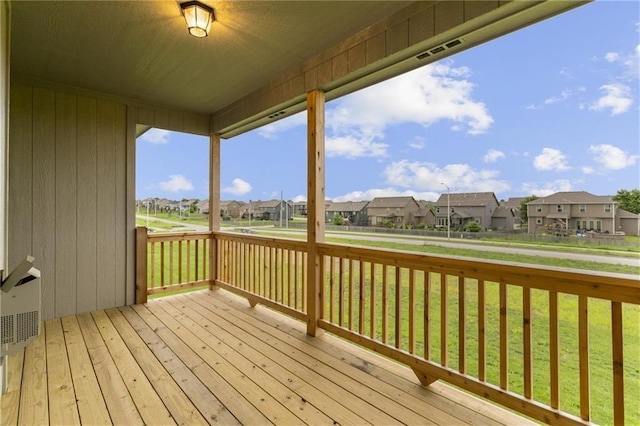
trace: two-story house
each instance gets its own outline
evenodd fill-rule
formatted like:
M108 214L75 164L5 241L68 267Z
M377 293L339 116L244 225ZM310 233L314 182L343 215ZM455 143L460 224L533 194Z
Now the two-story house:
M640 216L621 209L611 196L599 196L583 191L575 191L571 192L560 192L544 197L539 198L527 203L528 227L530 233L552 230L577 231L591 231L607 233L623 232L632 235L638 235L638 223Z
M346 224L361 226L366 226L368 222L367 213L367 209L368 201L361 201L357 202L351 201L345 202L334 202L325 207L325 214L326 222L331 223L336 215L340 216L345 220Z
M289 220L293 214L293 208L289 203L284 201L274 199L267 201L254 201L249 204L251 204L250 208L252 213L252 217L256 219L278 221L282 218L284 220Z
M404 226L408 224L417 225L415 215L421 207L412 196L406 196L404 197L376 197L368 204L367 209L368 222L370 226L381 226L387 223L392 223L396 226Z
M238 201L234 200L230 200L224 201L224 200L220 202L220 213L221 217L241 218L242 214L242 209L245 203Z
M483 229L490 228L492 215L499 205L497 198L493 192L481 192L477 193L460 193L442 194L435 204L436 208L436 227L447 227L447 208L449 208L449 212L452 228L462 228L468 222L474 221L480 224Z

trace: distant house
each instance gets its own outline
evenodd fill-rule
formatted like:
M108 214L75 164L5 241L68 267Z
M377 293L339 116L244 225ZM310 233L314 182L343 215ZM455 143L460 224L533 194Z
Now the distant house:
M198 202L197 207L197 212L201 214L208 215L209 213L209 200L202 200Z
M494 211L491 218L491 228L495 230L504 231L508 231L521 228L522 224L521 213L521 204L525 199L525 197L512 197L505 201L500 202L500 205Z
M238 218L242 218L242 210L244 203L239 201L232 200L220 201L220 217Z
M417 225L416 214L421 207L414 198L410 196L408 197L376 197L368 204L367 208L368 224L371 226L381 226L387 223L392 223L396 226L403 226L408 224Z
M634 214L619 208L618 204L612 200L612 196L599 196L583 191L574 191L572 192L559 192L546 197L542 197L527 203L528 225L529 233L553 230L578 231L591 231L607 233L623 232L630 235L640 235L639 225L640 215Z
M282 220L290 220L293 214L293 207L287 202L273 199L275 200L263 201L252 201L250 204L250 208L254 219L279 221L282 216Z
M307 214L307 202L305 201L297 201L299 202L294 202L292 203L293 213L294 216L306 216Z
M498 208L499 204L498 200L493 192L481 192L477 193L460 193L442 194L436 202L436 227L447 227L447 207L449 204L450 213L451 228L461 228L470 221L474 221L480 224L483 229L487 229L493 227L491 222L494 211Z
M340 216L345 220L346 224L361 226L365 226L368 224L367 215L367 209L368 201L352 202L354 201L349 201L345 202L334 202L325 207L325 219L327 223L332 222L336 215Z
M434 227L436 223L435 208L431 202L423 201L417 201L420 207L418 211L414 215L417 225L422 223L427 227Z

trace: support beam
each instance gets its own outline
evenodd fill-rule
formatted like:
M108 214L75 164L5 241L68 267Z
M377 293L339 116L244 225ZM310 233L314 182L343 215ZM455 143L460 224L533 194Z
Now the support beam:
M136 227L136 239L135 237L136 252L135 268L136 274L136 291L135 304L143 304L147 302L147 257L148 231L146 227Z
M317 336L321 331L318 327L318 321L322 316L323 305L322 300L322 259L317 250L317 244L324 242L325 218L325 149L324 131L325 109L325 94L318 90L307 93L307 176L308 180L307 197L307 264L307 313L308 317L307 334Z
M217 134L211 134L210 139L209 179L209 231L218 231L220 227L220 173L221 155L220 136ZM209 287L212 291L215 286L215 280L217 277L218 253L216 237L212 235L210 242L210 248L209 252L210 256L209 263L210 283Z

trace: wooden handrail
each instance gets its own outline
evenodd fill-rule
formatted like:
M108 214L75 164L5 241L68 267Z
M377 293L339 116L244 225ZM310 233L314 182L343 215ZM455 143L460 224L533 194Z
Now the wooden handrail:
M624 392L622 303L640 305L640 278L628 275L596 273L521 265L507 262L483 261L320 243L316 251L322 256L327 276L322 287L328 305L319 323L321 327L346 339L409 365L425 386L436 380L443 380L544 422L564 424L586 424L592 421L591 407L595 405L591 394L589 332L589 299L600 299L611 302L613 386L613 417L616 424L624 422ZM578 341L572 347L579 348L575 367L579 371L578 396L579 411L573 413L563 411L560 402L560 356L559 297L564 301L567 297L577 300ZM550 381L548 385L550 398L548 402L536 401L534 397L534 356L533 323L535 319L532 291L548 293L549 348ZM487 349L487 319L490 314L498 322L497 335L489 336L497 349L497 377L488 382ZM467 361L469 356L467 329L471 323L477 326L477 374L470 375ZM512 338L521 342L521 389L510 389L510 381L513 377L513 367L509 365L514 356ZM439 339L439 360L434 360L431 352L434 332ZM468 321L469 314L476 314L467 307L471 299L477 304L477 321ZM433 306L439 310L439 328L433 330ZM342 295L346 291L349 295L347 312L343 313ZM495 304L488 304L487 285L493 289ZM457 349L457 366L450 364L453 344ZM420 338L425 350L420 355L416 350L416 338ZM515 326L523 332L517 337L512 330ZM518 308L513 305L514 297L520 300ZM451 306L458 311L454 318ZM538 302L542 293L536 293ZM546 307L536 306L536 311Z

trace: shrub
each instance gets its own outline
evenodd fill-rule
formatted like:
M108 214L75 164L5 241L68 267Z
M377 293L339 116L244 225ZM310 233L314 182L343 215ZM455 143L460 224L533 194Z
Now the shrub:
M465 231L470 232L478 232L482 229L479 223L473 221L465 224L464 229Z

